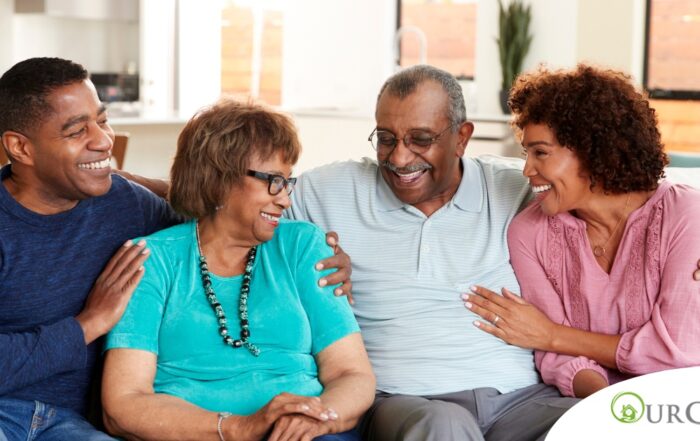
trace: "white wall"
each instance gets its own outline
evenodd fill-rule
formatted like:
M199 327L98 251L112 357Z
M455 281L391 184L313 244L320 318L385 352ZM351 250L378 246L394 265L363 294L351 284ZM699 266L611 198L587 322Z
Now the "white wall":
M177 38L177 100L176 107L180 116L184 118L189 118L200 108L213 102L221 95L221 1L205 1L179 0L178 5Z
M3 36L11 34L13 25L12 15L14 8L12 0L0 0L0 32ZM4 38L0 38L0 72L4 72L13 65L13 42L11 38Z
M59 57L73 60L82 64L91 72L122 72L128 62L138 62L139 57L138 42L139 31L137 22L90 20L33 14L14 14L9 21L6 17L0 20L11 23L9 32L3 32L5 43L9 48L11 55L1 57L0 62L4 63L0 68L3 72L17 62L30 57L45 56Z
M330 108L356 112L365 115L373 115L377 91L387 76L393 72L392 44L396 20L396 0L298 0L290 4L285 12L284 27L282 103L285 108Z
M578 15L578 26L580 30L577 43L578 60L587 61L625 71L633 76L641 83L643 67L645 22L646 5L644 0L588 0L579 2Z
M141 0L139 13L141 26L140 39L140 99L144 116L150 118L164 118L172 115L175 109L176 69L176 0Z

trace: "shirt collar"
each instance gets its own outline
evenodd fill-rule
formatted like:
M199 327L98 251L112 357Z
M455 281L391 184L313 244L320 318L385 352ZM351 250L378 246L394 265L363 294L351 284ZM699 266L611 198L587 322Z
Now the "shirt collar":
M461 181L456 192L451 201L456 207L464 211L479 212L481 209L483 198L483 187L479 168L475 161L462 157L463 174ZM393 211L404 207L410 204L405 204L397 198L382 176L380 166L378 166L376 176L377 183L376 190L377 207L379 211Z

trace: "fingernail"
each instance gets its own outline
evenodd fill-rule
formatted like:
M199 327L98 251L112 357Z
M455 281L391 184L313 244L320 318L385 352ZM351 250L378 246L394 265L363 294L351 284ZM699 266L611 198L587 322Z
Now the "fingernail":
M145 269L143 265L139 267L138 271L144 271Z
M140 253L140 254L145 255L150 253L150 249L146 248L144 248Z
M137 246L145 246L146 242L144 239L141 239L137 244Z
M309 406L304 404L304 405L301 406L301 410L304 411L308 411L310 409Z
M472 309L473 305L471 302L465 302L464 304L466 308L471 309Z
M128 247L132 245L132 240L127 240L123 245L124 247Z
M479 328L481 327L481 323L478 321L474 321L473 323L475 327Z
M342 295L343 292L341 288L336 288L334 292L336 296L338 296Z
M336 420L338 418L338 414L334 411L329 409L328 414L330 419L332 420Z
M461 296L462 299L464 300L468 300L470 297L470 295L466 293L463 293Z
M325 412L320 414L320 419L325 421L328 420L328 416Z
M477 287L475 286L471 286L470 289L471 291L476 292L477 292Z
M319 263L318 262L315 266L315 269L319 271L323 269L324 268L323 264Z
M322 287L326 286L328 282L327 281L324 277L323 279L320 279L318 283L320 287Z

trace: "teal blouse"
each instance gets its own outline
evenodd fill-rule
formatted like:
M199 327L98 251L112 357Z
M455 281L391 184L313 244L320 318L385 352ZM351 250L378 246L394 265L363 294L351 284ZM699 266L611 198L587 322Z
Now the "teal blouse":
M318 396L322 391L314 356L331 344L359 329L345 297L334 297L331 286L321 288L316 284L321 274L314 269L315 264L332 253L321 230L309 223L282 219L271 240L260 245L254 265L248 307L251 341L261 349L260 355L256 358L245 348L234 349L226 345L219 334L217 320L205 296L200 275L194 221L166 229L145 238L151 254L145 264L145 273L120 322L107 336L105 349L128 348L148 351L157 354L157 370L154 383L155 392L174 395L210 411L225 411L241 415L254 413L281 392L310 396ZM213 288L226 313L230 334L236 338L240 330L238 307L242 276L222 277L212 275Z

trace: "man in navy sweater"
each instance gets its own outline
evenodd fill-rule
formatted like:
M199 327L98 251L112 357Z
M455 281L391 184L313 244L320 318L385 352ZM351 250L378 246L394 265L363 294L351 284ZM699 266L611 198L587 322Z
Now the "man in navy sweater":
M16 64L0 78L0 141L12 163L0 169L0 369L0 441L31 440L46 441L96 441L113 439L93 428L84 418L89 384L94 377L101 346L98 339L117 323L143 273L143 263L149 254L144 242L132 243L129 238L148 235L182 220L165 201L144 188L111 173L110 160L114 134L107 121L106 109L100 102L86 70L76 63L58 58L32 58ZM319 280L319 285L342 283L336 294L350 294L350 261L337 244L337 235L329 232L328 243L335 247L336 255L317 264L337 271ZM157 182L140 178L142 182L152 185Z
M108 440L113 439L97 430L84 419L87 391L100 350L98 338L108 332L120 318L143 272L142 264L149 255L144 243L132 243L129 238L146 235L177 222L179 218L163 200L141 187L111 173L110 160L114 134L107 121L106 113L84 68L70 61L54 58L34 58L16 64L0 78L0 140L12 163L0 169L0 370L0 441L27 440Z

